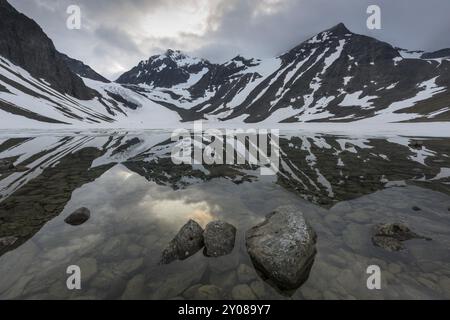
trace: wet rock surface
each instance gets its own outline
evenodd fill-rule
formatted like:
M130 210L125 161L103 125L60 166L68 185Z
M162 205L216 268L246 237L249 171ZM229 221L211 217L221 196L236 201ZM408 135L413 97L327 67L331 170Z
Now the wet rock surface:
M273 213L268 216L264 222L249 230L246 235L246 241L247 249L255 267L263 276L272 281L279 288L283 290L289 290L296 289L302 285L308 278L313 264L316 253L316 242L317 238L316 234L306 221L301 211L294 206L283 206L276 209Z
M91 214L90 210L84 207L80 208L75 211L64 220L67 224L74 226L78 226L83 224L90 219Z
M160 263L163 264L168 264L176 260L184 260L190 257L202 249L204 245L204 239L203 237L204 231L200 225L196 222L190 219L181 229L175 237L169 244L163 252Z
M213 221L206 226L204 234L204 241L205 247L204 252L205 256L210 257L217 257L224 256L229 254L233 251L235 243L236 233L236 228L230 224L223 221Z
M417 234L409 229L409 227L403 224L399 223L393 223L391 224L381 224L374 227L372 241L375 246L380 247L389 251L399 251L404 249L404 245L403 242L414 239L422 239L426 240L431 241L431 239Z

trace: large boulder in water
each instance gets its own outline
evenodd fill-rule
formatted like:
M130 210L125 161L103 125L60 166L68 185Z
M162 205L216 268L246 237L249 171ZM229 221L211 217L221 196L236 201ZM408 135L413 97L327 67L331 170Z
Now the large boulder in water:
M204 239L205 247L204 252L205 256L210 257L217 257L224 256L229 254L233 251L235 244L236 232L236 228L232 225L222 221L213 221L208 224L205 229L204 235Z
M196 222L190 219L180 230L173 240L169 244L165 250L163 251L160 263L163 264L168 264L176 260L184 260L188 258L196 253L203 248L204 244L204 240L203 235L204 231L200 225Z
M246 243L248 252L256 269L266 278L270 280L281 290L291 290L299 288L308 278L317 251L315 246L317 239L316 234L305 219L301 211L294 206L283 206L278 208L272 213L268 215L265 221L249 230L246 235Z

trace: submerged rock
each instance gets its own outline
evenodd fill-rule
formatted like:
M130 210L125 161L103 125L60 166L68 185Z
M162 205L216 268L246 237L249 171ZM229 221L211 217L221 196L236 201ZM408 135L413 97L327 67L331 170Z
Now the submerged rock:
M204 254L208 257L218 257L230 254L233 250L235 245L236 229L235 227L225 222L221 221L215 221L210 223L206 226L204 234L203 233L205 247Z
M204 231L200 225L196 222L190 219L189 222L183 226L173 240L169 244L165 250L163 251L160 263L163 264L168 264L176 260L184 260L188 258L196 253L203 248L204 244L204 240L203 235Z
M275 210L272 214L268 215L265 221L249 230L246 235L246 243L248 252L257 270L265 277L272 281L276 286L282 290L290 290L299 288L308 278L317 251L315 246L317 238L316 234L306 221L301 211L294 206L282 206Z
M405 225L400 223L394 223L392 224L382 224L375 226L373 234L372 241L374 245L380 247L389 251L399 251L404 249L403 242L414 239L424 239L429 241L432 239L424 237L413 232Z
M124 300L140 300L144 296L145 288L145 275L141 274L139 274L135 276L127 283L124 293L122 295L121 299Z
M205 285L197 288L197 289L194 293L193 299L196 300L221 300L224 298L222 289L216 286L212 285Z
M98 269L97 260L94 258L88 257L90 258L83 258L76 263L80 268L83 281L87 282L93 278L97 273Z
M64 220L67 224L74 226L78 226L84 223L89 220L90 216L90 210L84 207L80 208L75 211Z
M231 294L232 299L237 300L257 300L257 298L252 290L249 286L245 284L241 284L236 286L232 289Z
M257 279L257 275L254 269L245 264L241 264L238 268L237 272L237 276L240 283L248 283L252 281Z

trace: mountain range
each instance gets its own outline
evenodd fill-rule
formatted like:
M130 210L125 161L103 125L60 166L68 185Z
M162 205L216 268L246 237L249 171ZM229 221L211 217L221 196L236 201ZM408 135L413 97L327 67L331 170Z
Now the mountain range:
M84 63L59 52L51 40L36 22L17 11L5 0L0 0L0 127L133 127L174 127L183 122L203 119L211 122L254 123L273 124L280 123L333 122L381 123L396 122L433 122L450 121L450 48L434 52L408 51L370 37L353 33L342 23L320 33L277 57L266 59L238 56L222 64L213 63L207 60L190 56L180 51L171 50L143 61L114 81L110 81Z

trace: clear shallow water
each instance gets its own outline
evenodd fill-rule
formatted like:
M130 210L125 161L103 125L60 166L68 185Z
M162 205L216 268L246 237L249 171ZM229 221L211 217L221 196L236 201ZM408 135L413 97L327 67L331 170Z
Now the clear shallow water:
M34 150L24 157L23 152L32 148L23 144L1 151L0 158L14 155L14 148L22 148L20 162L27 164L28 171L10 174L0 180L4 198L0 200L0 217L4 218L6 214L17 219L3 220L3 234L8 230L21 238L18 246L3 253L0 259L0 299L190 299L202 297L233 299L397 299L450 299L450 196L445 192L448 181L443 168L449 167L446 150L447 141L429 141L422 158L401 143L396 147L384 144L382 139L364 142L374 148L365 148L356 137L353 144L332 143L338 138L326 137L289 137L284 148L292 165L307 161L287 178L258 176L255 172L240 170L256 177L247 183L227 174L210 179L190 175L188 171L178 174L159 159L156 166L148 167L150 148L164 140L164 136L138 135L141 142L113 156L111 151L133 138L125 135L118 144L108 136L78 137L63 144L65 149L70 142L74 146L62 154L61 147L43 165L43 150L52 150L48 145L56 146L62 137L45 137L47 145L34 139ZM258 277L246 252L244 239L245 231L262 221L274 208L288 203L298 205L318 234L318 252L309 280L291 296L282 295ZM220 218L236 226L238 231L235 249L231 255L219 258L205 258L201 251L189 259L166 266L158 265L162 250L189 219L193 219L203 225ZM371 245L371 230L374 224L403 221L415 232L433 239L432 241L412 240L405 243L406 251L389 252ZM367 161L369 152L390 158L381 175L368 164L365 176L361 176L356 161ZM66 267L74 263L82 268L82 290L75 292L66 289ZM366 268L374 263L382 268L382 290L371 291L366 288ZM71 227L63 221L73 211L84 206L91 210L91 219L80 227ZM324 156L331 154L354 167L347 168L352 174L338 172L344 169ZM404 177L408 184L402 187L387 187L399 178ZM318 188L311 190L298 179L300 174ZM328 142L332 148L314 148L315 141ZM104 154L85 150L92 147L107 150ZM38 171L29 177L34 162L39 162ZM215 285L216 289L198 290L204 285ZM306 158L312 154L317 158L313 165ZM92 162L101 167L93 172ZM30 212L25 219L19 211ZM91 176L87 177L80 173L91 171ZM346 194L340 188L354 190ZM344 182L334 178L335 172ZM420 207L421 211L412 210L414 206Z

